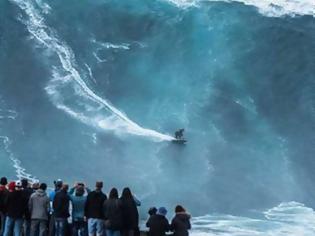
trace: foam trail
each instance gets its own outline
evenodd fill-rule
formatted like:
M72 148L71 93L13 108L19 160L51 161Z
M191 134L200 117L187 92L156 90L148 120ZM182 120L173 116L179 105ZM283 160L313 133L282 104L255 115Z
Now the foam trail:
M315 16L315 0L206 0L212 2L216 2L220 1L225 2L237 2L256 7L259 11L262 14L269 17L279 17L287 15L293 16L300 15L308 15ZM167 0L175 5L179 7L185 8L193 6L197 6L201 2L205 2L205 0Z
M63 72L55 72L55 79L52 82L47 88L47 92L52 95L58 107L74 117L75 117L74 113L79 113L68 107L70 105L61 104L65 99L61 96L61 92L57 90L61 88L69 88L72 81L76 83L71 88L75 90L76 96L80 95L82 101L93 103L94 107L97 104L110 113L110 116L102 117L92 117L90 113L81 110L79 116L81 121L84 116L85 123L98 122L93 125L105 130L111 130L120 133L128 133L141 136L149 137L157 141L169 141L175 139L169 135L163 134L153 130L143 128L128 118L126 115L116 108L106 100L96 95L86 84L82 78L76 67L75 57L72 51L66 44L59 40L57 34L44 23L44 19L32 3L36 3L31 0L10 0L23 9L28 17L28 20L25 22L28 30L33 37L47 49L48 49L55 53L58 57L61 64L61 68L57 67Z
M16 171L16 175L18 179L26 179L30 181L31 183L38 182L38 179L25 171L27 170L21 166L21 161L15 157L13 153L10 148L11 141L10 140L7 136L0 136L0 140L1 138L3 141L5 151L8 153L10 159L13 163L13 167L14 167Z

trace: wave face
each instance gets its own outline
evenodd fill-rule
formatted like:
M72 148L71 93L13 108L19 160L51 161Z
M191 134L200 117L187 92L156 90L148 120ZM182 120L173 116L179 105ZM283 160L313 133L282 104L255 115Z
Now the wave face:
M103 179L107 190L112 186L123 187L128 184L143 201L143 212L153 203L171 208L181 202L195 215L204 215L211 224L218 215L241 215L246 219L257 219L251 215L253 210L270 209L277 205L297 202L306 209L314 205L314 195L315 111L314 81L315 33L312 2L290 1L215 1L115 1L96 0L90 1L6 0L0 2L0 161L5 175L44 180L63 178L70 182L85 179L91 186L96 179ZM189 143L185 146L173 145L171 133L184 126ZM268 224L267 214L261 213L259 224ZM245 223L245 230L260 233L257 225L252 229ZM281 228L273 228L280 219L273 219L275 224L267 225L280 232ZM230 222L234 231L236 222ZM221 232L208 231L215 235Z

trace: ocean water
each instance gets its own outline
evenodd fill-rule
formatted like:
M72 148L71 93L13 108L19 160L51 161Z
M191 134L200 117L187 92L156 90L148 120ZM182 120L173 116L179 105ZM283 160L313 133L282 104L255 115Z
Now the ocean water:
M51 181L58 177L70 182L82 179L92 186L95 180L103 180L107 192L113 185L119 188L130 186L143 203L140 210L145 220L147 208L153 205L167 207L171 218L173 207L180 202L193 214L193 235L295 235L315 235L315 214L312 209L315 203L314 173L315 127L315 2L310 0L266 0L220 1L164 0L53 0L0 0L0 152L1 174L14 178L26 177L31 180ZM185 128L186 146L172 144L173 134L177 128Z

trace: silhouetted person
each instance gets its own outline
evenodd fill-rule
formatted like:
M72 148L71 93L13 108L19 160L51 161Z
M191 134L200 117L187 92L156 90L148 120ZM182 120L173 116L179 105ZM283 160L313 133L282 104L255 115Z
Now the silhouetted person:
M149 229L149 233L148 236L165 236L166 234L166 232L170 231L170 225L166 217L167 211L165 207L160 207L157 212L156 214L151 215L146 224L146 225Z
M31 196L28 204L29 206L30 215L31 219L31 226L30 235L33 236L39 235L40 236L46 236L47 234L47 229L49 212L50 204L49 198L46 192L47 186L45 183L41 183L43 184L40 184L39 189L34 192Z
M106 236L120 236L120 232L122 229L123 222L122 219L122 205L121 201L118 197L118 192L116 188L112 188L110 192L109 197L104 203L104 214L105 218Z
M85 188L83 184L76 184L74 192L74 194L71 194L70 197L72 205L72 232L73 236L86 236L87 234L86 230L87 228L86 223L84 217L84 210L87 198L87 196L84 196L85 190Z
M23 225L23 236L30 236L31 218L30 213L28 208L27 206L25 213L25 215ZM29 184L27 179L22 179L21 181L22 185L24 198L27 204L28 204L30 197L33 193L34 192L32 188L29 187Z
M57 192L55 196L54 195L53 206L53 212L55 219L55 236L65 236L66 229L67 225L67 220L70 215L69 212L69 208L70 198L67 192L69 187L67 184L63 184L61 190Z
M179 130L175 132L175 138L178 139L182 139L183 137L184 129L179 129Z
M102 191L103 186L103 182L96 182L96 189L88 194L85 206L85 216L88 220L88 230L89 236L94 236L95 234L98 236L102 236L104 232L104 218L103 205L107 197Z
M49 197L51 205L51 206L53 205L53 201L56 194L58 192L61 190L63 183L64 182L60 179L56 180L58 181L54 181L54 184L55 188L51 193L50 191ZM49 224L49 236L55 236L55 218L53 212L53 207L51 207L50 217Z
M6 185L8 184L7 179L6 177L2 177L0 181L0 236L2 236L4 231L5 219L5 213L6 215L5 208L5 203L8 193L8 189L7 191Z
M27 206L22 190L22 185L20 181L15 182L17 183L12 182L9 184L10 188L10 193L9 191L8 196L5 202L6 209L6 213L7 215L5 225L4 236L10 236L13 229L13 235L16 236L20 236L22 235L22 231L23 217L24 217Z
M148 212L149 216L155 215L157 212L157 208L156 207L153 207L149 208Z
M181 205L177 205L175 208L175 216L172 220L171 226L171 230L174 232L174 236L188 236L189 234L188 230L191 229L190 219L190 215L186 213L186 211Z
M125 236L133 236L137 233L138 229L139 219L139 214L137 208L136 203L129 188L124 188L122 194L121 199L120 197L122 204L122 212L123 222L122 235Z

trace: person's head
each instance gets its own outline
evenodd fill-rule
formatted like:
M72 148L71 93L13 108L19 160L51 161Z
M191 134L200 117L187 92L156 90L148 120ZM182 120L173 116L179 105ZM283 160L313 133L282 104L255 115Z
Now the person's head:
M8 183L7 178L6 177L2 177L0 181L0 185L6 186Z
M158 215L165 216L166 216L167 212L166 208L164 207L160 207L157 212L156 214Z
M133 199L133 198L130 188L127 187L123 189L122 194L122 198L125 199Z
M118 190L116 188L112 188L109 195L109 199L118 199Z
M186 211L181 205L177 205L175 208L175 213L179 213L186 212Z
M155 215L157 212L157 208L155 207L151 207L148 211L148 213L151 217L151 215Z
M55 189L59 190L60 189L61 189L63 185L63 181L60 179L56 180L58 181L54 181Z
M17 182L16 180L15 186L15 190L16 190L20 191L23 187L22 188L22 183L19 179Z
M103 187L103 182L101 181L97 181L95 186L96 188L96 190L101 190Z
M8 190L11 192L15 191L15 186L16 188L15 183L14 181L13 181L9 183L8 186Z
M26 179L22 179L21 182L22 186L24 189L28 187L28 180Z
M69 185L65 183L64 183L61 188L61 190L67 192L69 188Z
M75 194L77 196L83 196L84 194L84 187L79 185L78 185L76 189Z
M47 187L47 184L45 183L41 183L39 187L39 189L44 190L42 191L46 191Z
M40 184L38 182L34 182L32 185L32 189L34 190L38 190L40 188Z

